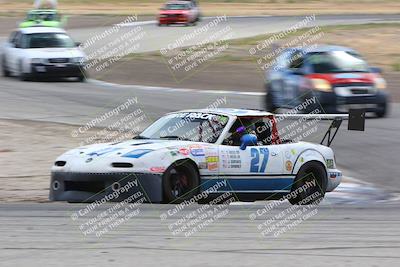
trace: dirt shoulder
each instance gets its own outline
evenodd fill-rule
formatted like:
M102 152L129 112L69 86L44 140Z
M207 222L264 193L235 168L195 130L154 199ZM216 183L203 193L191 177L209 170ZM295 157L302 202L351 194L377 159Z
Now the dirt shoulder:
M48 201L50 174L50 169L55 159L67 150L77 146L85 137L80 137L72 138L71 133L76 127L62 124L42 122L6 120L0 120L0 179L1 183L0 190L0 202L19 201L28 201L43 202Z
M379 1L361 0L357 1L345 0L322 0L318 1L312 0L248 0L245 1L235 0L226 1L222 0L200 0L200 6L204 15L208 16L225 14L228 15L294 15L317 14L387 14L399 13L400 8L400 3L395 0L383 0ZM166 0L152 0L148 1L136 0L88 0L84 1L72 0L59 0L59 8L63 13L70 14L111 15L125 15L129 14L148 15L155 15ZM19 1L6 0L1 1L2 9L0 13L7 16L24 13L28 9L32 9L32 1L27 0Z
M158 53L153 53L130 55L113 64L108 68L99 72L94 70L89 71L91 78L122 84L136 84L152 86L159 86L200 89L217 90L260 91L264 91L264 72L256 61L264 55L260 54L253 56L249 54L248 50L269 37L267 36L260 36L253 38L230 41L228 48L216 57L207 61L204 65L188 73L182 72L178 73L172 70L167 58L162 56ZM366 58L370 65L382 68L384 76L388 83L388 90L391 94L393 101L400 102L400 94L398 89L400 85L400 49L398 45L400 41L400 27L396 24L380 24L374 25L346 26L321 28L322 36L317 43L322 43L348 46L357 50ZM297 36L292 36L279 41L279 45L284 46Z

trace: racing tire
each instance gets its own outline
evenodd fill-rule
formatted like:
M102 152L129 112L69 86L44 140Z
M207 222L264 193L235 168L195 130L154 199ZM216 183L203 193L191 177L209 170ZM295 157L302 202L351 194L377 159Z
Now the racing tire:
M4 77L10 77L10 73L6 65L6 60L4 56L2 59L2 73Z
M318 204L321 202L325 195L327 184L327 174L324 166L320 163L315 161L311 161L303 165L300 169L297 175L291 189L291 193L287 197L288 201L293 205L303 205Z
M381 108L380 110L375 112L376 117L378 118L382 118L387 116L387 104L385 103L379 107Z
M278 109L277 108L273 102L273 95L271 89L270 91L270 86L267 85L266 88L267 88L266 92L265 107L266 111L274 113L272 112L274 112Z
M24 81L29 81L31 80L31 76L30 75L23 72L22 68L22 64L20 61L19 68L19 72L18 76L19 80Z
M169 167L164 173L162 182L164 203L175 204L181 203L186 200L190 199L198 193L199 183L200 179L198 170L192 163L186 160L176 162Z

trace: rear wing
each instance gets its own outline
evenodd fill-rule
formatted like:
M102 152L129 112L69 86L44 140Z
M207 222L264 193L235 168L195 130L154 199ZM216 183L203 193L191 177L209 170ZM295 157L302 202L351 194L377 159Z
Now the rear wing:
M294 119L311 120L316 119L327 120L331 120L332 122L326 132L320 144L325 145L329 147L333 141L340 127L343 120L348 120L348 130L361 131L365 131L365 110L361 109L350 109L348 114L276 114L275 117L277 118L290 119Z

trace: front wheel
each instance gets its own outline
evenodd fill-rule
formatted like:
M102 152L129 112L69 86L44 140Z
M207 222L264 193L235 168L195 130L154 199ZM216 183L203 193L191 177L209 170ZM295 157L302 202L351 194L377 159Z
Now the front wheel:
M277 110L277 106L275 105L273 100L274 98L272 91L269 85L267 85L266 88L267 88L266 93L265 107L266 111L271 112L275 112Z
M2 72L4 77L9 77L10 75L10 73L6 65L6 60L4 56L2 59Z
M199 174L196 168L189 162L184 161L180 161L171 165L165 172L163 176L163 185L164 201L167 203L180 203L186 200L190 199L198 193L199 181Z
M375 112L375 114L378 118L382 118L387 116L387 104L386 103L379 106L379 110Z
M291 193L287 195L287 198L292 205L303 205L318 204L324 197L326 191L327 183L327 176L326 171L322 164L318 162L313 161L305 164L301 167L298 173L292 186Z

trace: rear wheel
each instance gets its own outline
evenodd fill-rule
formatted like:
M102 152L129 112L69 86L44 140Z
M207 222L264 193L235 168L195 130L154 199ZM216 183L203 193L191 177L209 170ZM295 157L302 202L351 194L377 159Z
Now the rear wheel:
M163 176L163 187L164 199L166 203L180 203L191 198L198 193L199 179L199 175L197 170L194 165L187 161L179 161L170 166L165 172Z
M324 197L326 191L327 183L327 175L325 169L321 163L314 161L305 164L301 167L296 177L290 193L287 197L290 203L294 205L303 205L318 204Z

